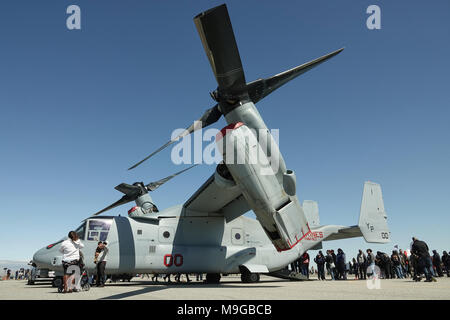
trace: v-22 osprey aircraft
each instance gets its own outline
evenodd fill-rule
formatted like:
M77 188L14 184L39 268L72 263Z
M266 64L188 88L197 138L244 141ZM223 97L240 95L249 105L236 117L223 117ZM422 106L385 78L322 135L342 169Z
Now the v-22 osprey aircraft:
M288 169L279 149L257 109L255 104L284 84L342 52L343 48L269 78L246 82L227 8L224 4L197 15L194 19L195 24L218 84L211 96L217 103L181 134L130 168L134 168L168 146L194 131L215 123L223 115L228 124L216 138L216 142L228 144L233 141L231 152L245 151L246 159L263 155L270 164L269 158L278 157L278 167L270 174L262 174L261 163L239 163L222 161L209 178L185 203L159 211L148 193L189 168L156 182L145 185L141 181L132 185L122 183L115 188L125 195L118 201L86 219L76 231L85 245L83 249L87 270L95 270L93 259L97 242L108 240L109 252L107 267L107 274L164 273L206 273L206 283L219 283L222 274L240 273L243 283L259 282L259 274L270 274L284 268L297 259L307 250L321 248L321 242L362 236L367 242L384 243L391 241L380 184L365 181L358 225L353 226L319 225L318 204L313 201L304 201L302 206L296 194L296 182L295 173ZM63 239L36 252L32 260L41 268L62 271L61 254L58 250ZM98 216L103 212L134 200L137 205L128 212L128 216ZM258 219L242 216L251 209ZM224 160L230 150L220 149ZM264 151L261 145L262 139L266 139ZM258 132L268 132L263 138Z

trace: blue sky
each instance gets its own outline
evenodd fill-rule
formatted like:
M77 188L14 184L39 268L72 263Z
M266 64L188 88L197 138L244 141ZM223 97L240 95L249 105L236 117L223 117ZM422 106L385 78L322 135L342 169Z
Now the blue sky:
M0 259L29 260L36 250L61 238L88 216L118 199L122 195L112 188L121 182L150 181L157 180L185 167L172 164L168 149L131 172L125 169L167 141L174 129L188 126L214 103L208 95L217 86L193 22L194 15L223 2L208 0L152 1L60 0L36 1L6 0L0 6ZM390 251L395 243L406 249L413 235L426 240L432 249L450 250L449 216L450 110L449 76L450 68L450 1L438 0L431 4L420 1L339 0L303 1L226 0L247 80L270 76L345 46L345 52L288 84L256 105L269 128L280 129L280 147L289 168L296 171L299 199L318 200L321 224L357 225L364 180L381 183L393 241L388 246L367 244L360 238L325 243L325 249L342 247L350 256L360 248ZM185 202L214 170L214 166L201 165L170 182L151 194L160 209ZM81 7L82 29L71 31L66 28L66 8L73 3ZM381 30L368 30L366 9L372 3L381 7ZM110 212L125 215L130 206L125 205ZM214 125L219 129L226 125L223 119Z

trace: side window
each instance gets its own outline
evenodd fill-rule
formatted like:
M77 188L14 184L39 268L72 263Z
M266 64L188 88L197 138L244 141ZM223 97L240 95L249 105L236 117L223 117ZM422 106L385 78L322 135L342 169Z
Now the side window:
M86 223L84 223L75 231L78 235L79 239L84 240L85 236L85 229Z
M89 220L88 223L88 235L87 240L94 241L105 241L107 238L110 228L112 221L111 219L99 219L97 220Z

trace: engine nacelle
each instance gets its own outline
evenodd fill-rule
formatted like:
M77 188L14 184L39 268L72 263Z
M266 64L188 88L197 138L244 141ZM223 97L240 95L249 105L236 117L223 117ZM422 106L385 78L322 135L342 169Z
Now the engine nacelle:
M143 212L141 207L137 206L135 206L128 211L128 215L130 218L135 217L139 217L144 215L144 212Z
M295 193L295 176L291 171L287 172L286 187L290 193L285 192L284 184L277 179L277 174L271 166L266 154L262 149L255 134L245 125L240 122L226 127L216 136L216 142L234 182L238 185L249 205L256 215L264 230L275 246L280 251L290 249L298 243L309 231L306 219ZM272 153L272 157L277 156Z

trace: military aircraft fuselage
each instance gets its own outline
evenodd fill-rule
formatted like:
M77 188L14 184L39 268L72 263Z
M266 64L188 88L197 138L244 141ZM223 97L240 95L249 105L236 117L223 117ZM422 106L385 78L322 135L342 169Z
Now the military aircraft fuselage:
M144 217L134 218L118 216L111 217L105 216L86 219L77 231L84 246L82 250L86 267L90 271L95 270L94 255L98 240L107 241L109 250L106 268L108 274L134 273L240 273L240 266L245 266L252 272L269 272L281 269L296 259L306 250L315 245L317 241L305 239L294 248L284 252L278 252L267 237L258 221L249 217L241 216L227 223L223 216L206 216L199 213L196 217L192 212L187 216L182 206L176 206L159 213L157 217ZM56 243L43 248L34 254L33 261L40 267L62 272L62 255L59 251L63 239Z

